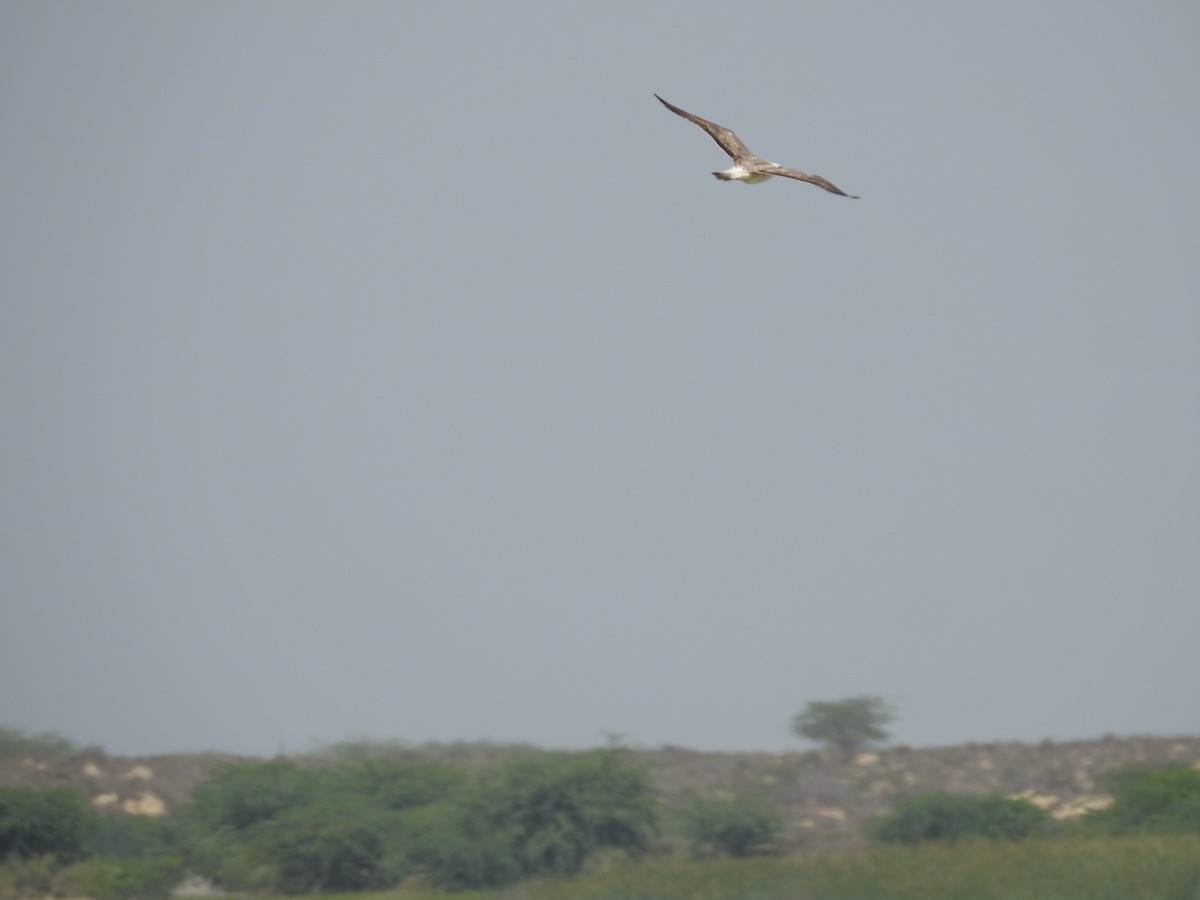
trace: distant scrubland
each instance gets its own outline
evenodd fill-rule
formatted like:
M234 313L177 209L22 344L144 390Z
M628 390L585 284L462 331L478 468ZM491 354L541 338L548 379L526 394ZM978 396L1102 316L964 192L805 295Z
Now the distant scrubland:
M498 890L522 882L525 897L875 896L885 882L893 896L1140 896L1116 890L1132 877L1132 858L1155 860L1156 897L1177 896L1176 885L1200 885L1200 738L1116 737L1065 743L1000 743L931 748L888 747L864 752L707 753L674 747L549 751L488 743L422 744L367 740L327 745L310 753L265 760L213 753L121 758L59 738L0 728L0 898L31 896L162 897L189 875L193 886L277 893L405 888L398 896L419 896L436 888ZM969 880L980 871L1030 887L1030 892L990 894ZM935 863L947 874L935 884L917 876ZM1075 894L1045 887L1065 878L1081 886ZM10 825L46 821L42 832Z

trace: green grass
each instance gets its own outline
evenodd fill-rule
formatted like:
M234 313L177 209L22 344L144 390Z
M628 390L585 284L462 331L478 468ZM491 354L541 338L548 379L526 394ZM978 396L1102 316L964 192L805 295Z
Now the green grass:
M878 848L841 856L746 860L721 859L704 861L656 860L572 879L556 878L531 882L501 891L450 894L412 890L374 894L338 895L346 900L734 900L980 900L1200 900L1200 835L1147 837L1046 839L1017 842L989 841Z

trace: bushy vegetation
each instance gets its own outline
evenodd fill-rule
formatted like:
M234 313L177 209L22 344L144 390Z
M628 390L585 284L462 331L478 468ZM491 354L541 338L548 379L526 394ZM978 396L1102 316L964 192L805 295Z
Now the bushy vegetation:
M1112 833L1121 834L1142 832L1157 833L1200 832L1200 770L1181 765L1153 767L1138 766L1111 772L1103 781L1113 798L1113 805L1088 815L1089 824L1097 825Z
M251 890L272 890L295 893L319 890L355 890L392 884L403 872L408 859L395 846L397 833L403 831L403 811L439 800L455 791L463 776L455 770L430 764L407 765L378 759L363 759L343 766L321 769L303 767L287 760L224 766L194 792L189 820L191 864L199 871L227 887Z
M869 838L882 843L911 843L980 837L987 838L1018 839L1045 832L1049 821L1046 812L1027 800L1006 798L998 795L962 796L943 793L933 793L912 798L900 803L888 814L870 821L865 830Z
M393 884L403 873L402 859L389 853L395 819L382 809L347 798L332 798L288 809L254 830L248 846L273 875L271 889L288 894L298 894L321 890L359 890Z
M339 768L329 782L333 792L375 802L390 810L398 811L424 806L454 795L468 779L462 770L441 763L425 762L400 762L392 760L368 758Z
M693 858L720 854L741 857L757 853L777 852L785 824L785 816L758 794L745 794L736 797L726 798L693 797L682 806L679 812L682 834L688 839Z
M78 793L70 788L54 788L46 789L0 788L0 858L15 856L24 859L51 854L64 862L83 857L88 839L92 814Z
M192 817L204 831L234 835L244 834L256 825L268 822L287 810L315 800L320 778L316 771L302 768L286 759L261 763L233 764L221 767L213 776L193 792Z
M192 858L199 870L230 888L305 892L319 890L357 890L394 884L411 872L421 872L433 884L458 889L504 885L534 875L578 872L594 851L610 848L636 854L646 851L655 828L655 804L648 776L623 750L609 749L574 755L538 754L514 759L472 777L444 765L369 758L327 769L303 768L289 761L227 766L194 793Z
M191 807L185 814L158 820L94 813L75 790L0 790L0 855L15 864L5 871L17 894L75 892L98 898L162 896L189 871L204 874L228 889L293 894L332 890L357 891L391 886L416 873L433 885L458 889L500 886L533 876L578 873L595 853L603 850L637 856L646 852L656 833L656 802L648 775L625 750L612 748L576 754L526 754L471 774L445 764L364 757L336 765L302 765L286 759L223 766L193 792Z
M46 895L84 895L97 900L165 897L184 875L183 865L177 849L178 837L162 822L130 816L100 815L90 809L76 790L65 788L40 789L0 788L0 858L5 862L0 871L0 897Z
M82 861L63 872L58 881L69 886L71 894L97 900L156 900L170 896L171 891L184 877L186 871L177 856L158 855L139 859L120 859L98 856Z
M85 851L87 856L102 856L120 859L138 859L178 852L183 838L179 820L175 817L157 818L112 812L90 815Z
M594 852L608 847L635 856L645 853L656 830L656 805L648 776L623 750L605 749L578 755L541 755L515 759L479 776L454 801L430 808L413 823L420 835L416 860L437 884L454 889L498 886L536 875L577 873Z
M674 813L667 841L659 840L656 798L647 772L630 752L614 747L582 753L518 752L444 762L409 752L369 752L225 765L193 792L191 806L159 819L93 811L73 789L0 788L0 900L29 897L162 898L188 874L203 874L232 892L276 895L342 891L357 895L404 886L404 896L414 898L512 893L511 884L528 900L557 898L706 897L744 896L836 899L840 897L1092 897L1200 898L1200 772L1183 765L1119 769L1100 782L1116 801L1109 808L1072 822L1054 822L1035 804L1002 796L927 794L908 799L863 828L876 845L866 852L790 859L732 859L776 854L791 842L784 816L760 792L764 779L726 776L713 785L742 785L741 793L666 797ZM837 762L851 772L875 773L875 761ZM671 857L686 840L693 860ZM819 836L798 839L814 850ZM802 766L793 777L808 779Z
M4 859L0 866L0 898L7 900L20 900L20 898L53 896L56 879L62 871L63 864L51 854L23 859L15 856Z

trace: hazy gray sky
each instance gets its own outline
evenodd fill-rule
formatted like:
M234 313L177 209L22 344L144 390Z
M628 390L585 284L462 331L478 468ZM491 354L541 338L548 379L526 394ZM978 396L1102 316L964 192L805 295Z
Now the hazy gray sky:
M354 736L592 745L613 731L633 742L735 750L797 747L787 722L806 702L875 692L898 703L897 741L913 744L1196 732L1200 591L1200 5L1192 2L654 3L7 3L0 6L0 516L0 722L139 754L208 748L266 754ZM861 202L781 179L751 188L711 178L728 161L704 133L660 107L651 93L733 128L758 154L829 178Z

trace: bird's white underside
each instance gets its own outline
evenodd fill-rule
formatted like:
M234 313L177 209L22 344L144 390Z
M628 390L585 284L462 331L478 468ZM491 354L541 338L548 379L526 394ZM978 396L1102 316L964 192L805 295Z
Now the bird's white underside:
M727 176L731 180L735 180L747 184L757 184L768 180L773 176L768 174L751 172L741 165L736 165L721 173Z

